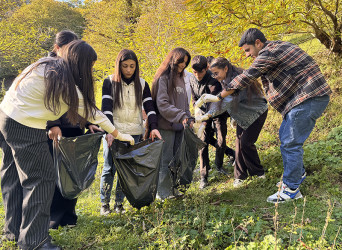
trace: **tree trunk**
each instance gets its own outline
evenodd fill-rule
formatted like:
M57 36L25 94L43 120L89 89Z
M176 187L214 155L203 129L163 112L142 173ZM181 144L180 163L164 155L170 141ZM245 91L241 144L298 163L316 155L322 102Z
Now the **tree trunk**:
M338 55L342 55L342 50L341 37L338 35L333 36L335 37L330 37L327 33L321 30L322 29L315 28L314 30L315 36L325 47L334 53Z

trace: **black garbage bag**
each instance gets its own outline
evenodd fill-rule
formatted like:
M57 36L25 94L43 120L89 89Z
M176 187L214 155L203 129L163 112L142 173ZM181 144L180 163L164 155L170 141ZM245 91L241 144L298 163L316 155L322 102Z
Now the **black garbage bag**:
M95 133L74 137L62 137L57 146L56 146L55 142L53 147L54 163L57 174L57 185L64 198L71 199L77 198L81 192L90 186L94 180L98 162L98 153L101 143L101 139L104 133Z
M169 164L168 168L169 167L172 177L174 189L180 186L185 186L191 183L193 178L193 172L196 166L197 161L198 157L198 151L204 147L207 144L200 139L199 139L195 133L187 126L184 130L182 141L178 149L177 150L175 155Z
M120 184L127 199L133 207L140 209L141 207L150 205L155 199L157 190L160 166L159 163L161 155L163 141L157 139L153 142L149 139L132 146L116 140L115 139L111 147L111 151L114 163L116 165Z

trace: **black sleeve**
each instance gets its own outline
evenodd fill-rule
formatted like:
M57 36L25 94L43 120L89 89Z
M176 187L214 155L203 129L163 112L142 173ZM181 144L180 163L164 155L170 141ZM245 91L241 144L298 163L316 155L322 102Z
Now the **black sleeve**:
M199 99L198 98L195 92L195 88L198 88L198 82L194 75L191 75L190 78L190 83L192 98L192 102L193 106L195 106L195 102Z
M52 121L47 121L46 129L48 130L52 128L53 127L57 127L55 126L61 127L61 121L59 118L58 120Z
M149 124L150 130L157 129L158 126L157 119L156 111L153 100L152 101L151 92L148 84L145 80L145 86L143 92L142 101L143 107L145 111L148 118L148 122Z
M112 84L109 78L106 78L103 83L102 90L102 105L101 109L103 113L107 116L109 120L113 123L113 103L112 88Z
M215 95L219 94L222 90L223 89L221 83L216 80L217 79L212 78L209 83L208 85L210 90L210 94Z

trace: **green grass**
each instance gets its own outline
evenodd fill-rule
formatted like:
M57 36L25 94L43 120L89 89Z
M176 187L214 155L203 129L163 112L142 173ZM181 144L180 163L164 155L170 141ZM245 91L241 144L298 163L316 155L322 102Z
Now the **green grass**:
M122 215L112 214L106 217L100 217L99 181L102 165L101 151L99 155L100 162L95 182L79 199L77 206L77 213L79 217L78 224L74 229L64 228L49 231L55 241L65 249L134 249L138 248L155 249L175 248L186 249L192 248L211 249L231 248L246 249L273 249L276 243L278 249L300 249L303 244L311 248L317 247L324 249L342 242L342 235L338 232L342 224L342 188L341 184L342 168L341 156L342 152L342 126L333 130L326 139L305 146L307 170L309 174L301 189L306 200L302 199L277 206L266 202L266 197L276 191L275 184L281 177L281 170L279 150L275 148L261 151L261 156L267 172L267 180L251 179L242 187L235 190L232 186L233 179L220 175L214 169L210 174L210 187L202 191L198 191L198 171L195 171L195 181L187 191L184 198L167 200L163 203L155 202L150 206L138 210L125 203L126 213ZM11 248L14 243L6 243L3 248ZM328 215L330 206L334 206L330 215ZM0 206L0 215L3 216L3 208ZM275 166L274 162L278 162L279 166ZM231 165L228 170L232 172ZM3 219L0 224L3 227Z

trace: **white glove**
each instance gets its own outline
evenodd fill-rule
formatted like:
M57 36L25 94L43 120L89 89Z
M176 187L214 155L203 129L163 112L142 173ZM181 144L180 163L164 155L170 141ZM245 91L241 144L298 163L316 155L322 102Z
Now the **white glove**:
M204 103L203 96L205 95L202 95L195 103L195 107L201 107Z
M204 123L202 123L199 128L197 132L197 135L200 139L202 137L206 126Z
M215 95L207 94L203 94L201 97L205 100L202 100L206 103L211 102L216 102L220 101L219 97Z
M127 134L123 134L119 132L118 133L115 139L117 139L121 141L126 141L130 143L132 145L134 145L135 141L134 143L134 139L131 135Z
M213 102L217 102L221 100L215 95L208 94L204 94L196 101L195 105L199 107L201 107L204 103Z
M201 122L205 120L207 120L212 116L208 113L207 113L203 115L198 117L195 117L196 122Z
M198 120L196 119L200 117L201 115L202 117L202 111L199 106L195 106L194 112L195 114L195 120Z

